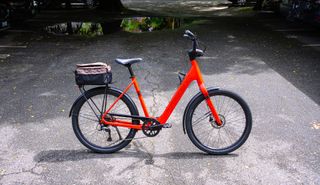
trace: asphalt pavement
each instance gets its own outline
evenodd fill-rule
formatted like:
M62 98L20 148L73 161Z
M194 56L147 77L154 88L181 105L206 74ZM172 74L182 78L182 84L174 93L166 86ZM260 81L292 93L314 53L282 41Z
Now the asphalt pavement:
M222 16L198 21L174 30L166 30L143 33L131 33L122 31L97 37L55 36L40 33L34 30L10 30L0 35L0 144L0 184L140 184L269 184L320 184L320 105L320 72L319 32L318 28L304 24L294 24L270 15L253 15L248 17L234 17ZM74 81L73 71L77 63L104 62L111 63L116 87L123 88L129 83L129 74L125 68L112 62L116 58L142 57L144 61L133 67L151 114L155 116L160 115L179 84L177 71L187 71L190 66L186 52L191 45L182 35L185 29L195 32L207 47L205 57L198 59L207 86L216 86L236 92L244 98L250 106L253 116L253 127L250 137L242 147L229 155L215 156L207 155L197 149L183 133L182 126L183 112L189 100L198 90L195 85L191 86L168 121L174 125L169 129L163 129L157 137L153 138L136 139L126 148L114 154L100 154L92 153L80 144L73 132L68 112L74 100L80 95ZM131 90L132 99L138 99ZM143 133L139 132L136 137L142 137Z

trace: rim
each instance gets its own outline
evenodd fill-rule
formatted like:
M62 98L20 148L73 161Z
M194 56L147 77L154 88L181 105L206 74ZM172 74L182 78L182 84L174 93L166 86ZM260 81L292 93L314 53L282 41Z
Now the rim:
M102 109L102 105L104 94L98 94L98 95L91 97L89 101L85 101L79 112L77 120L79 129L84 139L91 145L102 148L110 148L118 145L122 143L128 139L131 129L126 128L122 127L106 126L99 123L99 119L97 118L96 114L100 116L100 113ZM126 105L123 100L120 100L110 112L111 113L130 114L130 110ZM115 101L116 97L112 95L108 94L107 99L107 107ZM94 107L94 112L89 106L88 102L90 102L91 107Z
M214 150L216 149L221 150L226 149L232 147L243 137L246 127L246 116L244 111L241 105L237 101L230 97L225 95L215 95L210 98L214 105L217 111L224 122L222 126L217 126L209 108L208 107L205 101L201 101L196 107L192 114L192 131L197 141L208 148Z

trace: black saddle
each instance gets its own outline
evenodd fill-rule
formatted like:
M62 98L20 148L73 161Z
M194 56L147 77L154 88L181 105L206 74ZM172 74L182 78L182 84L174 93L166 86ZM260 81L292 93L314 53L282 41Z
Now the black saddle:
M143 60L140 58L132 58L130 59L116 59L115 62L119 64L123 65L127 67L130 66L135 63L141 62Z

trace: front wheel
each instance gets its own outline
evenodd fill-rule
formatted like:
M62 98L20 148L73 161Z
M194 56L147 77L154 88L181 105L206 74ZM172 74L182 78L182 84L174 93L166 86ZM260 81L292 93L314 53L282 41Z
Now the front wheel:
M208 91L211 100L222 122L222 126L218 126L207 104L204 96L200 94L191 101L188 110L186 110L186 117L185 121L186 129L188 135L193 144L203 151L209 154L227 154L235 150L245 143L250 133L252 125L252 118L250 110L247 104L241 97L234 93L228 91L212 89Z

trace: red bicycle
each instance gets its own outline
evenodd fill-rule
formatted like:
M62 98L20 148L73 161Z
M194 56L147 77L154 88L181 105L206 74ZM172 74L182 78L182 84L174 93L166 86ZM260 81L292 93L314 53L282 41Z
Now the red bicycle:
M183 129L188 135L193 144L201 150L209 154L226 154L235 150L245 143L250 133L252 125L252 118L250 110L246 102L238 95L232 92L213 87L209 88L205 87L201 72L197 63L196 58L204 55L203 51L197 48L198 44L197 37L187 29L183 37L189 38L192 42L193 47L188 53L192 66L188 72L181 81L180 85L162 114L158 117L150 116L135 76L131 66L143 60L139 58L127 59L116 59L116 62L128 68L130 75L131 83L122 91L114 87L110 87L108 82L103 86L85 90L83 85L78 85L82 94L74 103L70 112L74 132L80 142L88 148L96 152L103 153L111 153L120 150L129 144L135 136L136 132L140 130L148 137L154 137L164 128L170 128L172 124L166 123L168 119L191 82L196 81L199 87L200 92L196 94L188 104L183 115ZM140 116L136 105L127 93L132 86L134 87L138 96L144 115Z

